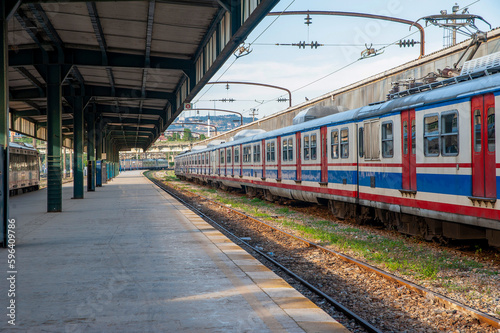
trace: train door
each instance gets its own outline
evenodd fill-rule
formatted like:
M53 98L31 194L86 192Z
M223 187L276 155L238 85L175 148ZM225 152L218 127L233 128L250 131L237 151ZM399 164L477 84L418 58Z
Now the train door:
M265 139L263 139L262 142L261 146L262 156L262 173L261 178L264 179L266 178L266 160L267 156L266 145Z
M277 180L281 180L282 172L281 167L282 169L281 158L282 160L281 153L282 155L281 148L281 136L278 136L277 139L276 153L277 163Z
M296 162L297 160L296 167L296 181L301 181L302 177L301 166L301 132L297 132L296 135Z
M472 195L476 197L491 198L496 198L496 177L495 148L496 144L495 131L495 106L493 93L485 95L473 97L471 102L472 110L472 167Z
M415 128L416 130L415 109L403 111L401 114L402 142L402 188L406 190L417 191L416 176L416 139Z
M231 164L231 176L234 177L234 170L235 166L234 164L235 156L234 152L235 150L234 146L233 146L230 148L232 157Z
M323 183L327 183L328 181L328 170L327 139L327 127L325 126L320 128L321 146L321 156L320 154L321 162L321 182Z
M239 159L240 163L239 168L240 166L239 176L242 177L243 175L243 147L240 143L239 148Z

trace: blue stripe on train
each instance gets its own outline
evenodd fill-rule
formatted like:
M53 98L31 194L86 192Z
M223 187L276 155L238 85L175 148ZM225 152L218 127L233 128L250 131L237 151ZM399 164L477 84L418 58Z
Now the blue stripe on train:
M328 173L328 182L331 183L343 184L345 179L347 185L355 185L357 182L357 174L356 170L329 170Z
M276 179L277 177L277 170L275 169L266 169L266 178L272 178Z
M399 189L403 188L402 187L402 177L401 173L373 172L369 172L363 171L359 173L359 186L365 186L370 187L372 184L372 177L374 177L375 188Z
M295 180L296 178L296 174L297 174L296 170L282 170L282 179L285 180Z
M456 175L424 174L417 174L417 191L452 195L469 196L472 192L471 182L472 180L470 175ZM360 172L360 186L371 186L372 177L375 177L375 188L398 189L402 189L402 173L396 173L366 172Z

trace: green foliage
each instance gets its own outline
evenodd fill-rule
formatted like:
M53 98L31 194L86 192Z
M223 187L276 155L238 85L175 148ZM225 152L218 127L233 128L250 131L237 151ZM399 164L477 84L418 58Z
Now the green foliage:
M186 128L184 128L184 131L182 139L184 141L192 141L193 139L192 133L190 129Z

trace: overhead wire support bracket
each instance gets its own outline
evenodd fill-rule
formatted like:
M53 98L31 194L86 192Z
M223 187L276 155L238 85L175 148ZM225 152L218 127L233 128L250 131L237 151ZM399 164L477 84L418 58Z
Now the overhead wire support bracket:
M322 15L341 16L345 16L367 18L382 20L390 21L410 25L410 29L414 26L418 28L420 33L420 54L419 58L423 57L425 53L425 34L424 29L421 25L416 22L404 19L399 18L380 15L376 15L363 13L352 12L330 11L311 11L292 11L274 12L270 12L267 16L297 15Z

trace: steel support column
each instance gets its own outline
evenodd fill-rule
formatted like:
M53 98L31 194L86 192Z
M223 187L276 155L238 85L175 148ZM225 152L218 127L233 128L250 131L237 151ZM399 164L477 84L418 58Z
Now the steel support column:
M96 172L96 187L102 187L102 162L103 164L102 157L102 145L103 139L102 132L103 132L101 123L100 121L98 125L100 130L96 131L96 162L99 163L100 172L97 174Z
M4 161L0 165L0 213L1 217L0 232L1 237L0 241L4 247L7 246L7 229L9 213L9 178L8 155L9 136L8 115L9 111L8 106L8 100L9 96L8 91L8 46L7 31L8 33L7 18L8 15L5 0L0 5L0 92L0 145L2 145L4 154L0 161Z
M73 175L74 179L73 194L73 199L84 199L84 165L83 158L84 136L84 116L83 97L79 96L75 98L74 109L74 136L73 141L74 145L73 164Z
M87 162L88 160L87 167L87 191L95 191L95 113L87 113Z
M47 68L47 212L62 212L62 184L61 161L62 131L62 109L61 66L57 65L48 65Z

